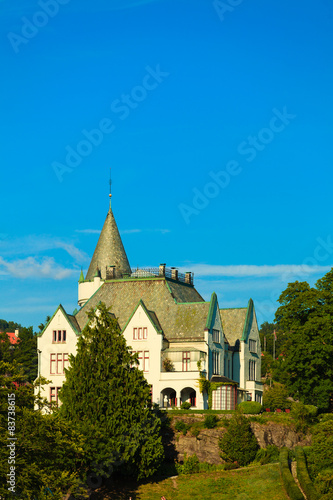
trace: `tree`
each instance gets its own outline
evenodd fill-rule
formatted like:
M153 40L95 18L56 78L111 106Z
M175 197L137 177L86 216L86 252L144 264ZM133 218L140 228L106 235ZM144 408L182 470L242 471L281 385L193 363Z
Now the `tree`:
M220 449L222 450L221 455L222 459L228 462L236 462L241 466L245 466L255 459L256 454L259 448L257 441L251 429L249 421L238 411L231 419L226 432L224 433L219 442Z
M36 379L37 375L38 364L37 351L37 338L33 332L33 328L32 326L28 328L21 328L19 333L18 342L15 347L14 354L14 358L17 362L22 364L23 366L27 381L32 382Z
M15 441L9 441L7 415L0 415L0 494L1 498L10 498L15 496L19 498L40 500L45 499L62 500L69 488L75 488L79 481L80 461L81 463L83 438L74 430L72 425L55 414L51 415L44 415L40 412L24 408L16 419ZM8 490L12 485L7 482L11 471L14 478L14 490ZM15 407L19 406L17 401Z
M116 468L122 473L140 478L149 476L155 472L163 459L163 448L160 433L160 421L151 409L150 387L144 377L143 372L137 369L137 355L131 353L121 332L116 319L110 314L104 304L100 304L95 313L92 309L88 315L90 320L79 339L77 346L77 355L70 357L70 367L66 372L66 380L61 390L60 399L62 403L60 414L69 421L76 422L78 431L86 436L84 448L87 466L101 468L108 473Z
M312 287L306 282L298 282L290 283L279 299L280 306L276 312L275 320L278 325L285 333L284 356L280 368L287 375L284 380L292 396L307 404L312 404L322 409L328 408L331 395L333 394L333 365L332 361L333 347L333 268Z

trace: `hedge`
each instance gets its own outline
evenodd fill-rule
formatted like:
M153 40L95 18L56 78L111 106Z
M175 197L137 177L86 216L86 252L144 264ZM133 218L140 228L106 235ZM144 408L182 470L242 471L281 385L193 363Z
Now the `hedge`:
M308 500L319 500L319 496L309 476L307 468L305 454L303 448L299 446L295 447L295 452L297 463L297 477L302 488Z
M253 401L245 401L238 404L237 408L243 410L241 411L245 414L259 414L262 410L262 406L259 402Z
M280 452L280 469L283 482L286 491L291 500L304 500L304 496L296 484L292 475L290 471L289 466L288 460L289 452L287 448L282 448Z

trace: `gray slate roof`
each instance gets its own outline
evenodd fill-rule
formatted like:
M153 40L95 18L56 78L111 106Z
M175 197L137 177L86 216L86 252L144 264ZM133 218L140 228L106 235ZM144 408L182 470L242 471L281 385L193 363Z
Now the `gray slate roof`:
M237 308L235 309L222 309L220 310L223 329L225 335L228 342L230 346L234 346L237 340L241 340L243 332L247 312L247 308Z
M87 319L86 312L97 306L99 302L104 302L117 317L121 330L125 327L128 320L141 299L151 315L155 316L154 322L159 324L167 340L180 341L193 339L194 341L203 340L205 326L209 309L209 303L204 302L201 296L193 286L178 282L174 282L164 277L157 278L112 280L105 282L80 310L75 317L81 329L86 325Z
M128 259L122 242L114 216L112 210L110 208L105 221L87 273L86 280L92 280L96 273L97 268L100 270L101 278L105 280L106 278L106 268L110 266L116 266L116 276L120 277L125 274L131 275L131 271Z

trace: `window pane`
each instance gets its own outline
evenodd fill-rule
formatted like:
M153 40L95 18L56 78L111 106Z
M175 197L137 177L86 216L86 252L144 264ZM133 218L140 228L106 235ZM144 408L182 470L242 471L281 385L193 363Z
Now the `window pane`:
M64 353L63 356L63 368L65 369L66 368L67 370L68 366L68 353ZM64 374L65 373L64 371L63 369Z
M61 342L61 330L59 330L58 333L58 342Z
M149 371L149 351L144 351L144 370L145 372Z
M139 364L138 368L141 370L143 370L143 358L142 353L143 355L142 351L138 351L138 358Z
M147 339L147 328L145 328L147 327L143 328L143 339Z
M63 336L62 340L65 341L66 341L66 330L63 331Z
M57 332L55 331L53 331L53 342L56 342L57 340Z
M57 356L57 374L59 374L63 373L63 357L61 353L58 353Z
M141 340L142 338L142 328L138 328L138 339Z
M50 374L55 374L56 355L57 354L50 354Z
M137 328L133 328L133 339L136 340L137 340Z

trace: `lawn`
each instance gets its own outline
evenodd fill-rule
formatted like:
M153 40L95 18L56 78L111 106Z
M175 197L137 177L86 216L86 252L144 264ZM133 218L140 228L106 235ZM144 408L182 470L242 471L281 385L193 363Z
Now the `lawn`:
M276 500L287 500L288 498L282 486L278 464L269 464L264 466L246 468L230 471L226 471L207 473L201 473L189 475L183 475L158 481L137 485L127 483L126 486L119 486L111 491L107 497L105 492L103 498L107 498L115 500L127 500L131 497L134 500L159 500L163 494L167 500L242 500L261 500L265 499Z

